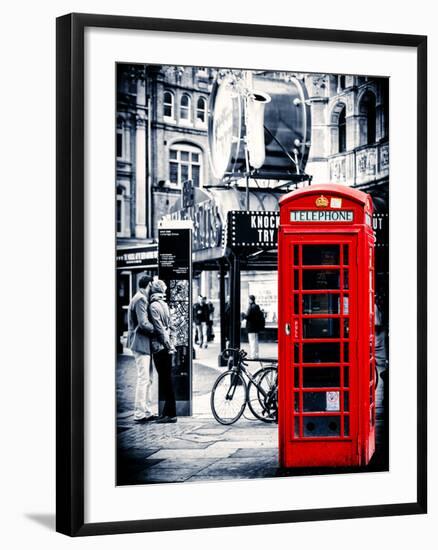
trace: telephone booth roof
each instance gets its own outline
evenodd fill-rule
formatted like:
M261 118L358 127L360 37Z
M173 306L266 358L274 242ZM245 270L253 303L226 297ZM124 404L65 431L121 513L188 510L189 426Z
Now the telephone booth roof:
M357 189L348 186L337 184L318 184L316 185L312 185L295 190L281 197L279 201L280 206L282 207L291 202L295 202L298 199L312 195L324 193L337 195L354 201L364 206L366 205L370 208L372 208L372 203L369 195Z

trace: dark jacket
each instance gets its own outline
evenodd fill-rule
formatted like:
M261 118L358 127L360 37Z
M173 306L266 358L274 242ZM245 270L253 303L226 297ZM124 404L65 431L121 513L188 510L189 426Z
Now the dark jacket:
M252 333L258 333L262 329L261 324L261 317L263 314L260 309L259 305L255 303L251 303L249 306L247 311L244 317L246 320L246 324L247 332Z
M152 353L155 353L165 349L169 350L173 348L173 342L174 330L171 321L168 305L165 301L163 293L154 293L150 295L149 313L150 319L154 328L154 334L151 341Z
M199 303L199 302L193 305L193 320L195 324L200 324L209 320L209 309L207 304L205 303Z
M128 310L128 339L127 346L133 351L144 354L150 355L151 351L150 346L150 340L151 336L154 331L154 327L148 319L148 302L147 293L144 291L138 291L131 300Z

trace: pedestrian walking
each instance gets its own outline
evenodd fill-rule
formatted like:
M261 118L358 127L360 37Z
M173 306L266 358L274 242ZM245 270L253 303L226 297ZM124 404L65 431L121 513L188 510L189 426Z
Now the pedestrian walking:
M168 305L165 300L166 285L162 280L157 280L151 283L150 292L149 316L154 328L154 334L151 343L154 363L159 376L160 386L164 400L164 406L161 416L155 421L158 423L172 423L177 422L176 411L176 405L172 373L172 356L176 350L173 344L173 330Z
M259 356L259 332L265 327L265 320L264 315L258 304L256 304L256 300L254 295L249 295L249 303L247 311L243 316L246 321L246 325L250 350L249 355L249 359L257 359Z
M208 312L207 329L207 339L208 343L213 341L215 337L214 332L214 311L215 309L213 304L210 300L207 303Z
M144 275L139 279L138 286L138 291L131 300L128 309L128 346L133 353L137 372L134 409L134 421L139 422L154 420L158 417L152 413L151 402L151 397L153 378L153 367L151 361L151 337L155 329L148 318L148 311L151 277Z
M207 323L209 316L208 307L206 301L206 297L201 295L198 297L198 301L193 307L193 320L195 324L195 344L198 344L200 348L205 347L206 349L208 345L207 332Z

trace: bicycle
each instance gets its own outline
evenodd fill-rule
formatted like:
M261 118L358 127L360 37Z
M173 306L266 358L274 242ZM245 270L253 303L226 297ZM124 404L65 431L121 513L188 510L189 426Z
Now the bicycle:
M277 370L275 366L262 367L253 376L247 369L248 364L244 362L247 353L243 350L228 348L222 354L223 358L227 360L228 370L219 376L213 385L210 402L213 415L218 422L225 425L230 425L236 422L243 414L247 403L251 412L257 419L270 423L277 421ZM249 382L245 381L245 376Z

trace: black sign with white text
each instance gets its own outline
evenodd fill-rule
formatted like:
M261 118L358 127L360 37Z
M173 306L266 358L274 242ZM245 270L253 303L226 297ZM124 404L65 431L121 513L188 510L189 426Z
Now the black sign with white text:
M116 261L117 269L144 269L156 266L157 249L156 245L145 247L134 247L117 250Z
M158 266L159 278L165 281L176 279L188 280L191 262L191 229L185 229L177 228L175 229L159 229L159 247Z
M167 299L173 328L174 344L177 352L172 356L173 365L172 374L175 392L178 416L190 416L192 412L192 336L191 318L192 302L191 296L192 274L192 245L191 228L159 228L158 233L158 277L167 284ZM160 411L163 404L160 396Z
M275 248L277 245L277 240L279 221L279 211L232 211L228 213L228 228L227 243L230 248Z

